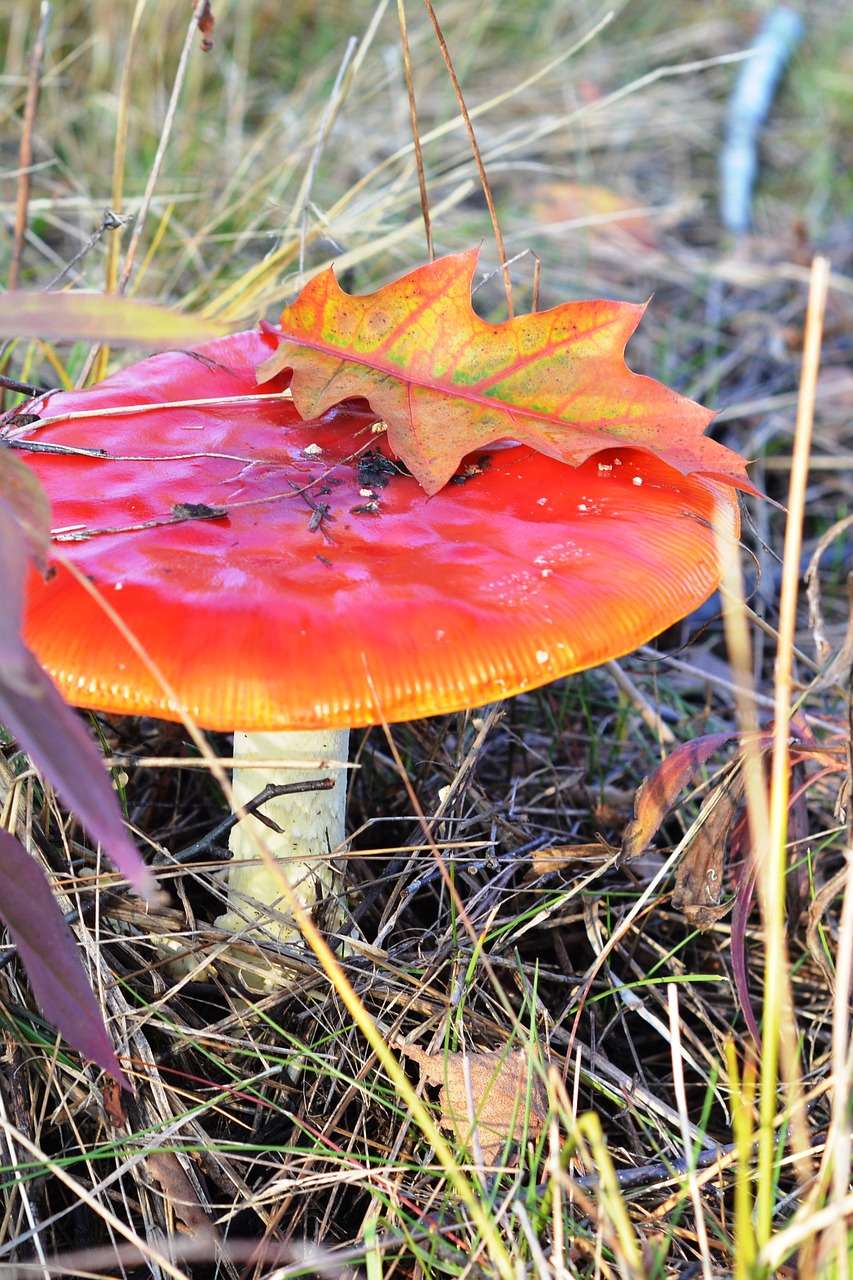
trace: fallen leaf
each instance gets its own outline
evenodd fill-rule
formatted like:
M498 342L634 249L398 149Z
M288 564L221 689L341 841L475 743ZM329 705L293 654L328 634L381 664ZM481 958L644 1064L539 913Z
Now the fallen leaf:
M565 223L582 225L586 233L594 238L617 243L626 247L654 249L659 246L660 238L656 227L645 213L637 212L637 201L620 195L603 186L560 181L543 184L535 193L533 212L538 222L549 225Z
M46 568L51 544L50 527L50 505L47 495L31 468L13 454L10 449L0 447L0 500L7 505L7 511L17 524L18 532L23 541L25 556L43 572ZM5 549L5 554L19 554L21 547L16 543L13 549L11 541Z
M35 996L45 1016L79 1052L109 1073L126 1089L132 1088L122 1071L114 1052L96 1000L88 982L71 929L65 919L38 864L7 831L0 829L0 916L23 962Z
M809 693L821 692L837 685L843 688L849 687L853 673L853 571L847 576L848 618L845 636L837 652L811 683ZM810 616L819 658L825 662L833 651L826 638L826 633L819 601L819 578L816 573L807 576Z
M632 373L623 361L625 346L643 314L643 306L603 300L570 303L498 324L489 324L476 315L471 304L471 287L479 253L475 250L440 258L368 296L345 295L330 268L310 281L282 316L278 350L256 371L260 383L291 369L293 399L303 418L314 418L348 398L365 398L387 428L389 446L432 496L452 478L465 455L509 439L576 467L597 452L620 445L644 449L684 474L701 473L754 493L742 458L702 434L714 415L652 379Z
M531 867L524 877L526 883L560 870L580 864L587 866L602 863L611 857L615 851L600 843L555 845L535 851L531 856Z
M731 733L718 733L698 737L680 745L641 783L636 795L634 819L625 829L621 854L622 861L635 857L646 849L675 803L678 796L701 766L735 735Z
M154 1151L145 1158L145 1167L149 1177L158 1184L165 1200L178 1220L191 1238L215 1241L219 1239L218 1233L208 1213L201 1204L196 1190L174 1151Z
M106 1115L113 1128L121 1130L128 1125L129 1119L121 1086L118 1081L108 1080L102 1089L102 1101Z
M398 1045L398 1051L418 1064L422 1079L427 1085L439 1088L440 1126L454 1134L459 1142L475 1157L474 1128L477 1135L485 1163L492 1164L500 1158L508 1140L520 1143L540 1132L548 1113L546 1090L543 1083L531 1068L528 1056L520 1051L505 1052L485 1051L470 1053L428 1053L414 1046ZM470 1080L470 1099L466 1078L466 1062Z
M683 912L688 921L703 930L711 927L732 909L734 898L721 904L726 857L732 824L742 803L745 783L743 771L737 768L729 779L711 792L703 805L695 836L679 864L672 900L672 907Z
M152 898L157 895L156 882L128 836L115 795L96 746L77 715L68 706L21 639L18 630L22 614L29 537L26 527L22 531L16 509L0 494L0 597L4 602L0 614L0 722L10 730L94 840L102 844L110 858L138 892ZM9 461L0 449L0 466L4 471ZM39 526L40 514L34 518Z

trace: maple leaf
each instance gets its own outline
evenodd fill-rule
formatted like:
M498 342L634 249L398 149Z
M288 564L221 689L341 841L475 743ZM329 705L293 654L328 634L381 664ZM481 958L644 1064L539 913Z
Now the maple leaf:
M741 457L703 435L713 413L650 378L630 372L624 361L624 350L644 311L644 306L604 300L568 303L498 324L487 324L471 308L471 288L478 250L443 257L366 296L345 295L330 268L310 281L281 317L280 347L257 371L259 383L291 369L294 404L304 418L314 418L348 398L363 397L387 426L389 447L432 495L457 471L464 456L502 440L514 440L570 465L578 465L602 449L623 445L647 450L684 474L701 473L754 493Z

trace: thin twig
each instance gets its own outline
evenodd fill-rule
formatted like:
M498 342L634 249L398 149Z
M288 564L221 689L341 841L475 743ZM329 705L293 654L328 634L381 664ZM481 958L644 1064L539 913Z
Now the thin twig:
M19 170L12 252L9 267L7 288L11 291L17 289L26 234L32 171L33 149L33 137L40 96L47 32L51 16L51 7L47 0L42 0L39 12L39 23L31 57L28 84L19 154Z
M348 74L358 46L358 40L352 36L348 42L328 101L325 108L307 172L296 198L288 223L288 233L295 225L298 219L301 223L299 267L301 273L304 269L307 229L306 211L322 154L323 147L338 111L345 97Z
M268 801L287 795L330 790L336 785L332 777L297 783L277 784L268 784L252 799L241 806L246 815L253 815L267 827L280 835L282 830L271 818L259 811ZM242 820L242 813L235 813L227 816L202 837L189 846L172 856L171 862L186 863L205 853Z
M107 230L119 230L129 219L113 212L110 208L106 208L99 225L86 242L78 251L47 284L47 290L55 290L74 266L90 252L101 239Z
M4 374L0 374L0 387L26 396L31 398L47 394L48 389L35 386L18 380Z
M398 14L407 90L421 202L429 259L434 260L435 255L421 141L418 122L410 55L410 51L405 13L405 0L398 0Z
M196 0L188 27L155 157L151 168L117 286L118 294L124 293L133 270L140 240L147 218L155 187L158 181L176 116L180 96L186 76L188 63L200 19L206 7L206 0Z
M476 163L481 184L490 214L503 273L509 319L513 317L512 287L506 252L491 189L472 123L448 49L431 0L425 0L426 5L434 30L460 109Z

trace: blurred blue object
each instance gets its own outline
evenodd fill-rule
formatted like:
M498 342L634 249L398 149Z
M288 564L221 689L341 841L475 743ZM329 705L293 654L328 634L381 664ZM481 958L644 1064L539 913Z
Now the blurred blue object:
M760 130L767 116L778 81L804 30L804 22L799 14L790 9L782 7L772 10L761 27L751 57L742 65L727 111L726 138L720 161L721 192L720 199L722 221L727 230L738 234L748 231L751 225L752 191L758 168L757 149Z

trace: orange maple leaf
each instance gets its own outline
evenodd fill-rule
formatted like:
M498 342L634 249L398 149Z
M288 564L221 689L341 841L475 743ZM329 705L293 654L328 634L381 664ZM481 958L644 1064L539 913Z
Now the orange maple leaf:
M568 303L498 324L485 323L472 309L470 291L479 251L473 250L441 258L366 296L345 295L330 268L313 279L281 316L280 346L256 371L260 383L290 368L294 401L303 418L314 418L348 398L363 397L387 426L389 446L431 495L438 491L458 469L464 456L502 440L512 440L576 466L598 451L618 444L648 450L684 474L701 473L754 493L741 457L702 434L714 414L650 378L630 372L624 361L624 348L643 314L644 306L604 300Z

